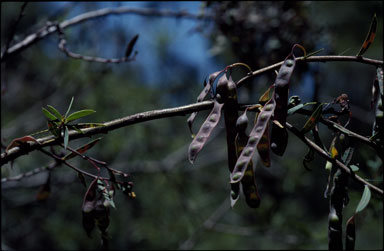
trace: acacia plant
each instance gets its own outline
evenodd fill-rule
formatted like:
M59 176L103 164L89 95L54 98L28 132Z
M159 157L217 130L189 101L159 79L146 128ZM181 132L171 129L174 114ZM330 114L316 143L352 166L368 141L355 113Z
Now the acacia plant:
M190 114L187 120L192 136L192 140L186 153L191 164L193 164L223 116L226 135L230 206L234 208L242 193L248 206L255 209L263 206L263 195L258 191L253 159L255 155L259 155L261 163L267 168L272 166L270 152L283 157L291 134L308 146L308 151L301 162L309 172L316 153L327 161L323 171L330 174L323 196L329 200L328 235L328 250L354 250L355 242L358 237L356 232L357 216L368 204L373 193L381 201L383 197L383 190L360 176L358 166L351 161L354 151L354 142L360 142L372 148L380 158L384 161L383 106L383 61L363 57L375 37L377 23L375 15L364 43L356 56L314 55L320 52L307 53L305 47L297 43L283 56L284 60L269 66L254 71L246 64L241 62L231 64L222 69L210 74L204 81L204 88L198 96L196 103L178 107L144 112L102 123L72 123L77 119L85 117L95 112L92 108L70 113L74 100L72 99L65 114L61 114L52 104L42 108L42 113L47 121L47 129L11 140L1 155L1 165L11 164L22 156L37 150L53 159L50 165L11 177L2 177L2 183L27 177L43 171L50 171L59 166L64 165L77 172L79 180L86 188L82 205L83 227L87 235L91 236L95 227L99 228L103 248L107 249L109 240L108 230L111 207L115 208L114 197L118 190L132 199L136 197L130 175L114 168L104 161L87 155L87 151L102 140L98 137L80 147L74 148L70 144L77 139L105 133L124 127L150 120ZM377 72L372 78L372 98L371 104L376 110L376 119L370 135L366 137L347 128L353 111L350 107L348 95L341 91L333 100L301 103L300 97L289 95L291 77L295 74L295 65L329 61L351 61L375 67ZM121 63L135 60L136 52L131 56L139 35L134 36L128 44L122 59L106 59L81 55L72 52L67 48L63 29L72 23L66 23L49 23L37 33L31 35L32 39L20 42L12 47L7 43L0 59L4 62L15 53L19 52L50 33L58 32L59 36L58 48L71 58L104 63ZM275 81L253 103L243 104L238 103L238 94L249 79L274 69L276 74ZM361 199L353 215L348 215L348 220L343 224L343 210L349 203L348 190L350 182L358 183L361 193ZM193 124L198 112L211 109L211 111L197 133L193 132ZM319 132L319 124L323 124L335 135L330 145L324 144ZM95 169L96 173L87 172L69 162L74 157L80 157ZM50 174L36 197L42 201L47 198L50 188ZM291 125L286 119L295 114L306 118L306 122L300 127ZM235 67L245 67L248 73L236 82L232 77L232 72ZM65 154L56 152L51 146L60 146ZM98 14L93 12L90 16Z

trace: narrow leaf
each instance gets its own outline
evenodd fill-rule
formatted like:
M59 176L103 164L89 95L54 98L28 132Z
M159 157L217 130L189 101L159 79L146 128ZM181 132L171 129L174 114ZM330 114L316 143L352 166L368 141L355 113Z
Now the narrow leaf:
M43 113L46 117L48 120L53 121L59 120L58 118L46 109L44 108L42 108Z
M366 184L364 190L364 191L360 201L357 207L355 212L356 214L362 211L368 204L370 200L371 196L371 192L368 186Z
M259 103L262 104L266 103L270 98L270 92L273 86L272 84L264 93L259 99Z
M69 134L68 127L65 127L64 138L64 149L66 149L68 145L69 138Z
M51 105L47 105L47 106L59 121L63 120L62 119L62 116L58 110L52 106Z
M139 34L136 34L130 41L127 46L125 54L125 57L128 58L131 54L133 50L135 43L136 43L139 36Z
M316 102L307 102L309 103L299 104L293 107L288 110L288 115L292 115L293 114L304 107L308 105L313 105L318 103Z
M349 166L353 172L357 172L359 169L359 167L355 165L351 165Z
M372 19L368 34L367 35L363 44L356 56L362 56L367 50L372 43L373 43L376 33L377 22L376 13L375 13Z
M40 144L34 137L30 136L25 136L23 137L17 138L11 141L11 143L6 147L5 151L8 152L11 148L19 146L28 142L34 142L38 144Z
M301 131L304 134L308 132L314 128L319 119L321 115L323 104L320 104L313 113L307 121Z
M353 155L354 149L353 147L348 147L346 151L344 153L342 157L342 160L345 165L348 165L350 161L351 160Z
M64 117L67 118L68 115L73 103L74 99L74 97L72 97L70 104L66 112Z
M87 116L93 113L95 113L95 111L90 109L84 109L86 110L81 110L73 113L67 117L66 122L67 123L74 120Z

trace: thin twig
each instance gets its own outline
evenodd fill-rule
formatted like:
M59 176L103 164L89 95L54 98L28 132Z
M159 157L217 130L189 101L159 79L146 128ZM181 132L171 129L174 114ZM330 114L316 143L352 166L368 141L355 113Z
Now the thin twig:
M16 176L4 178L1 179L1 183L3 183L13 181L19 181L24 178L33 176L42 172L51 170L59 166L60 163L56 161L54 163L53 161L50 165L33 169L33 170L23 173L20 174Z
M106 8L88 12L79 15L71 19L63 21L59 24L61 29L65 29L71 26L93 19L110 15L129 14L135 14L145 16L170 17L182 18L196 20L213 20L213 16L198 14L192 14L185 11L159 10L147 8L134 8L124 6L116 8ZM44 27L38 31L29 35L23 40L9 48L7 51L8 56L18 53L32 45L40 40L53 33L57 31L57 27L53 26L48 27ZM2 61L5 54L3 52L1 58Z
M64 33L60 27L61 26L57 24L55 25L58 31L59 35L59 39L58 48L69 57L71 58L78 59L91 62L108 63L114 63L118 64L118 63L134 61L137 54L136 51L132 57L113 58L109 59L110 58L104 58L87 56L71 52L71 51L67 49L66 44L67 43L65 37Z
M18 18L16 20L13 25L11 29L10 34L6 43L4 51L2 52L1 61L2 62L7 56L9 47L14 38L18 24L19 24L22 18L25 14L24 12L25 8L28 3L29 2L24 2L21 7L20 10Z
M330 55L326 56L322 56L300 57L296 58L296 61L313 62L322 62L335 61L339 62L342 61L346 61L362 63L377 66L383 66L383 61L381 60L377 60L368 58L353 56L337 56ZM244 84L244 82L250 78L263 73L279 68L284 62L285 61L281 61L281 62L271 65L255 71L249 74L241 79L237 82L237 86L240 87Z
M76 171L83 174L84 175L88 176L95 179L110 180L110 178L101 177L87 172L80 169L68 163L67 161L63 160L58 156L47 151L43 149L39 149L40 151L58 161L59 162L64 164Z
M325 151L320 147L312 141L306 137L298 130L290 124L287 121L286 126L295 136L296 136L312 149L314 150L324 158L329 161L340 169L341 169L346 172L349 176L353 178L361 184L369 186L370 189L374 192L382 196L384 195L383 190L373 185L362 178L356 174L348 167L338 160L333 158Z

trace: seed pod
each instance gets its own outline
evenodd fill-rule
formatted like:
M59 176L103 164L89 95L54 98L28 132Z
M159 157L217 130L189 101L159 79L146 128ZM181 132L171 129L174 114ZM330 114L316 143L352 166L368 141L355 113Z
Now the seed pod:
M227 146L228 164L228 168L230 172L232 172L236 163L237 158L236 145L236 137L237 131L236 126L238 118L237 90L236 85L230 75L228 80L226 77L226 73L219 79L216 91L219 96L220 94L222 102L225 102L224 107L224 117L226 132ZM233 207L237 201L239 197L240 188L240 184L231 184L231 197L230 195L231 203L231 207Z
M257 190L257 188L254 175L252 161L250 161L245 172L241 182L243 188L243 192L246 199L246 202L250 208L258 208L261 202L261 200Z
M243 188L243 192L246 199L247 204L253 208L257 208L260 204L260 198L258 193L253 171L253 165L252 160L248 163L247 169L244 174L244 176L241 182ZM249 137L246 135L246 131L248 119L246 115L247 109L237 120L237 131L238 133L236 139L236 145L237 155L239 156L246 145L248 141ZM239 179L235 176L241 176L241 172L233 174L233 179ZM238 182L233 184L239 184Z
M189 161L193 164L197 156L197 155L203 147L207 141L213 130L215 128L219 121L221 116L221 111L224 105L225 104L220 104L215 100L213 109L201 127L199 131L191 143L188 151Z
M220 97L219 98L217 101L220 103L225 103L228 99L230 96L230 89L233 93L233 87L229 88L229 81L226 75L226 73L224 73L219 79L217 84L216 91L216 97Z
M282 156L285 151L287 145L288 139L288 134L285 128L288 106L289 81L293 71L296 63L295 59L286 59L280 69L276 78L275 85L275 92L274 97L276 101L276 106L274 114L274 119L278 121L284 128L281 128L274 124L272 125L271 146L272 151L277 155Z
M209 92L212 88L213 84L215 81L217 77L222 71L218 71L213 73L208 77L208 83L205 79L204 84L205 87L199 95L197 99L197 102L199 102L203 101L206 96L207 96ZM192 126L194 120L198 112L193 112L189 117L187 120L188 125L192 135L193 135Z
M268 124L261 139L260 140L259 145L258 143L257 148L261 161L265 167L269 167L271 166L270 153L269 131L270 126L269 125L269 124Z
M250 134L249 139L246 146L243 150L238 158L234 169L231 175L231 183L236 183L241 180L248 165L251 160L256 148L266 129L270 119L274 111L275 105L275 101L272 97L265 105L261 111L256 123ZM234 180L234 174L239 172L241 173L240 177Z

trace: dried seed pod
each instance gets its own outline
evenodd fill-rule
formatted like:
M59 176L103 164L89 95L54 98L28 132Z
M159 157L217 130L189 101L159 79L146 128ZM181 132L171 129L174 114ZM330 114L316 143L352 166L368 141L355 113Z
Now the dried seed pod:
M288 134L285 128L286 119L287 115L288 107L289 80L295 67L296 62L295 59L286 59L280 69L276 78L275 85L275 92L274 97L276 101L276 106L274 114L274 119L278 121L284 128L281 128L274 124L272 125L271 146L272 151L277 155L282 156L285 151L287 145L288 139Z
M272 97L265 105L261 111L256 123L250 134L249 139L246 146L243 150L238 158L234 169L231 175L231 183L236 183L241 180L248 165L251 160L256 148L266 129L270 119L274 111L275 107L275 101ZM234 176L236 173L240 173L239 177Z
M228 83L229 81L225 73L219 78L216 89L216 97L218 102L221 103L225 103L228 99L229 95L228 91L229 93Z
M189 161L193 164L197 156L197 155L203 147L205 143L206 143L214 128L215 128L219 121L221 116L221 111L224 105L225 104L220 104L215 100L213 109L212 110L208 117L203 124L200 129L196 136L191 143L188 151Z
M257 191L257 188L253 171L253 165L252 160L248 164L247 169L244 174L244 176L241 182L243 188L243 192L246 199L248 205L253 208L257 208L260 204L260 197ZM246 134L246 130L248 121L246 114L247 110L237 119L236 128L238 133L236 139L236 145L237 155L239 156L247 143L249 138ZM235 180L242 175L240 171L233 176ZM240 183L234 183L235 185Z
M208 83L205 79L204 84L204 88L197 98L197 102L200 102L204 100L204 99L208 94L210 90L212 90L213 83L214 83L217 77L222 71L218 71L213 73L208 77ZM188 125L192 135L193 135L192 126L194 120L198 112L193 112L189 117L187 120Z
M269 132L269 128L270 128L269 124L268 124L261 139L260 140L259 145L258 143L257 148L261 161L264 165L264 166L269 167L271 166L270 151Z
M260 196L259 196L255 180L253 169L252 161L250 161L250 162L247 166L247 168L241 181L242 186L243 188L243 192L246 199L246 203L252 208L258 208L261 202Z
M225 74L219 79L216 91L218 96L219 94L222 98L222 101L225 101L224 108L224 116L226 132L227 144L228 166L230 172L232 172L236 163L237 158L236 147L236 136L237 132L236 127L238 116L237 90L236 85L232 79L230 75L228 79L227 79ZM239 198L240 186L239 184L231 184L231 197L230 195L231 203L232 208Z

